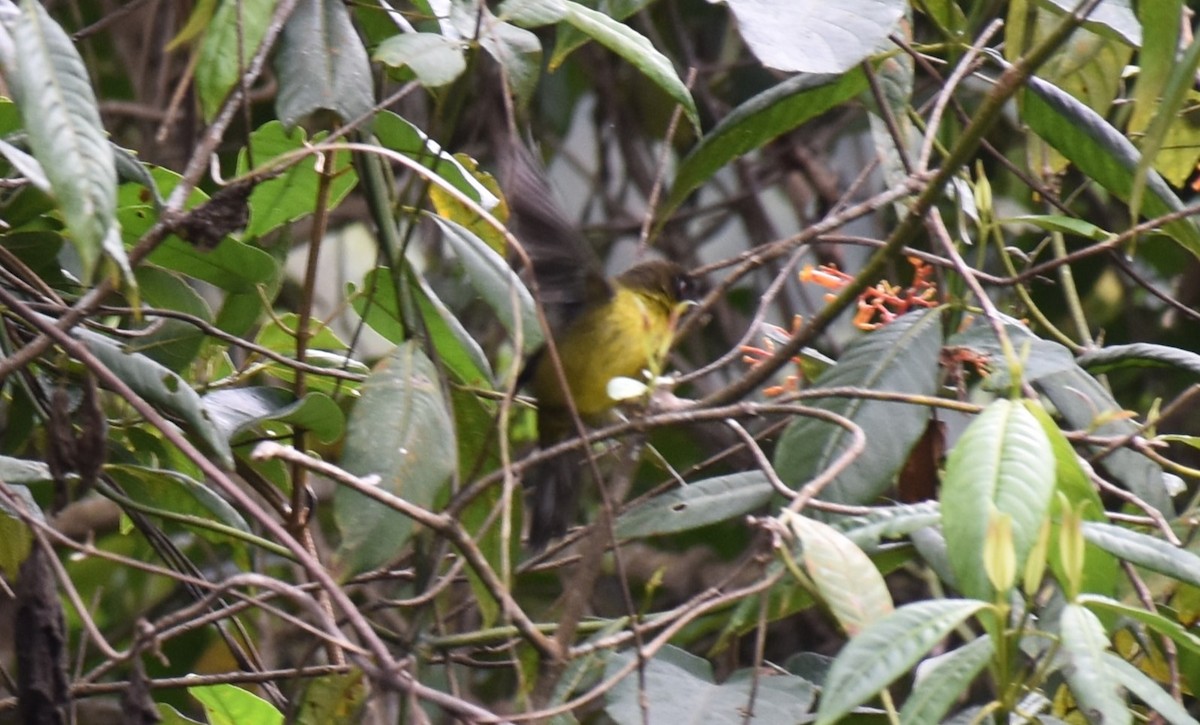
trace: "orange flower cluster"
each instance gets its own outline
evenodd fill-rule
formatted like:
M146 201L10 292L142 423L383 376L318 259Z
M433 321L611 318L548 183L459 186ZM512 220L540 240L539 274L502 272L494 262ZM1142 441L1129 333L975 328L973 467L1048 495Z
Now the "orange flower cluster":
M873 330L883 326L915 308L929 308L938 305L936 284L932 281L934 268L915 257L907 257L914 270L913 283L905 289L884 280L863 292L858 299L854 325L860 329ZM814 283L831 290L840 290L854 278L831 265L822 265L815 268L808 264L800 273L800 281ZM832 300L835 296L832 291L825 296L826 301Z
M803 318L797 314L793 319L791 333L781 327L767 322L762 325L764 331L762 347L743 345L740 349L743 354L743 362L753 368L772 356L776 349L775 340L783 341L798 333L803 323ZM791 359L795 363L797 372L789 375L784 379L783 384L770 386L763 390L764 395L768 397L776 397L785 393L798 390L801 377L801 358L797 356Z

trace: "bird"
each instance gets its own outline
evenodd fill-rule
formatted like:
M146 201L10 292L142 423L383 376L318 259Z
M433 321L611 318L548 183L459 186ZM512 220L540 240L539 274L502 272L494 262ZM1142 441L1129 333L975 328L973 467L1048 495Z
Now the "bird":
M654 258L637 264L613 278L605 278L598 258L556 202L540 165L522 143L514 141L499 148L500 181L510 208L509 228L527 254L540 303L544 309L562 374L545 345L530 355L518 380L537 400L538 446L544 450L573 436L577 431L571 408L590 426L602 422L618 402L609 395L608 383L617 377L639 378L646 369L657 374L672 340L677 321L697 295L697 280L678 262ZM535 552L564 533L576 517L584 472L580 455L560 455L536 465L522 480L527 492L528 544Z

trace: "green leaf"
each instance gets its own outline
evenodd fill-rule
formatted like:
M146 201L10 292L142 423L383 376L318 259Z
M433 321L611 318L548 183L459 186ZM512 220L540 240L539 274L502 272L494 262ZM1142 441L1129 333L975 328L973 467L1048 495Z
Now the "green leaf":
M195 360L207 338L202 329L186 321L163 317L153 321L149 329L126 343L124 350L144 354L177 372L182 371ZM185 313L211 323L212 315L207 303L181 276L149 264L141 264L135 272L142 299L153 307Z
M1142 608L1128 605L1108 597L1084 594L1077 598L1077 602L1094 610L1098 610L1135 620L1171 639L1179 645L1200 655L1200 637L1190 632L1183 625L1160 614Z
M250 219L243 236L247 239L258 237L283 225L312 214L316 205L320 184L319 166L323 166L333 177L329 183L327 210L332 210L341 203L358 182L348 152L334 151L318 156L307 156L290 165L281 175L256 185L249 198ZM260 167L282 156L302 150L307 146L306 135L302 127L287 132L280 121L270 121L251 133L250 148L255 164ZM237 173L242 174L248 170L249 155L244 151L239 156ZM324 134L318 134L311 139L318 142Z
M239 82L251 60L264 40L268 26L274 14L278 0L222 0L208 27L200 47L200 53L196 68L195 81L203 116L206 121L212 121L227 96Z
M542 70L542 45L536 34L496 18L486 6L480 6L485 19L479 31L478 39L481 47L487 52L503 67L520 108L526 107L535 95ZM474 21L475 13L471 13L473 26L479 24ZM571 28L561 28L559 33L568 32Z
M147 507L170 513L216 522L240 531L249 532L250 528L242 517L229 503L199 482L177 472L130 465L107 465L105 470L119 485L128 498ZM196 531L209 540L220 543L229 543L229 536L218 531L196 526Z
M1097 375L1117 369L1153 367L1173 367L1200 376L1200 355L1191 351L1169 346L1150 343L1134 343L1123 345L1112 345L1084 353L1077 360L1078 365Z
M341 465L356 476L380 475L379 488L427 509L457 469L455 433L434 366L413 341L400 345L372 374L363 386L361 397L351 413ZM413 534L413 523L406 516L356 491L341 486L335 494L334 516L343 538L337 554L350 574L378 567L395 557Z
M246 690L230 684L188 687L188 692L202 704L210 725L282 725L284 716L268 702Z
M1136 433L1139 429L1136 423L1124 418L1122 409L1105 387L1076 365L1067 370L1042 377L1035 381L1035 387L1047 397L1070 428L1087 430L1098 436L1117 437ZM1121 485L1164 514L1173 517L1173 507L1161 467L1146 456L1125 448L1119 448L1106 455L1100 463ZM1092 451L1099 452L1103 446L1088 446Z
M916 504L907 504L885 507L874 507L869 514L850 517L837 517L834 521L834 526L858 546L869 553L879 548L885 538L896 538L904 536L921 529L939 524L941 520L939 503L935 501L928 501Z
M308 682L294 722L298 725L356 725L362 722L362 709L369 692L364 674L360 669L344 673L332 674L313 678Z
M924 601L904 606L850 640L836 658L827 676L816 725L831 725L855 708L869 700L894 681L903 675L952 630L967 618L989 606L983 601L950 599Z
M558 68L572 52L586 43L590 39L587 35L571 26L567 26L556 29L554 51L549 63L550 67ZM615 20L622 21L650 4L650 0L593 0L580 3L599 11Z
M984 635L950 652L926 660L917 666L915 684L900 713L900 722L904 725L921 725L940 722L952 706L960 699L977 675L994 655L994 648L990 636Z
M413 295L422 318L423 327L441 361L459 381L471 385L490 385L492 371L480 346L422 278L417 276L406 265L407 287ZM397 292L389 268L379 266L365 277L361 288L356 295L352 290L353 307L369 326L388 340L398 344L404 342L408 336L398 304Z
M645 665L643 689L637 671L619 682L606 696L606 713L618 723L643 723L642 702L647 703L649 710L648 722L704 723L714 725L742 725L754 689L753 705L755 718L765 722L799 722L811 709L815 692L811 683L793 675L772 675L742 670L736 672L720 685L714 684L712 669L707 661L675 647L667 646ZM605 673L606 679L630 663L634 656L630 653L616 653L609 658Z
M1155 714L1173 725L1198 725L1199 721L1190 715L1185 707L1174 699L1171 694L1139 669L1117 655L1107 651L1103 657L1106 667L1119 684L1145 702Z
M1031 224L1046 231L1056 232L1083 237L1095 241L1105 241L1113 237L1111 233L1089 222L1076 218L1059 215L1051 214L1049 215L1019 215L1001 220L1001 224Z
M679 104L694 128L699 129L699 116L693 99L668 58L659 51L643 36L627 26L602 13L569 0L509 0L500 7L500 17L528 27L563 21L631 63ZM556 70L552 64L550 70Z
M1136 148L1103 118L1086 106L1061 90L1036 78L1030 79L1023 92L1023 118L1035 132L1079 168L1083 173L1126 202L1130 200L1140 156ZM1163 179L1155 171L1148 171L1146 185L1149 194L1144 200L1141 211L1148 217L1157 217L1182 209L1183 205ZM1165 223L1162 230L1195 255L1200 256L1200 229L1189 217Z
M495 313L505 328L515 338L519 327L524 354L530 354L542 345L543 337L532 296L508 263L481 239L469 230L453 221L435 216L434 220L443 232L443 238L455 252L463 264L472 287Z
M1100 32L1119 39L1133 47L1142 48L1142 27L1131 6L1130 0L1102 0L1083 22L1083 26L1091 30ZM1041 0L1066 14L1075 11L1079 3L1068 0Z
M949 455L940 497L944 532L959 591L970 597L991 601L994 593L984 569L983 552L986 532L994 511L1012 517L1012 537L1018 571L1022 571L1027 557L1048 514L1055 483L1055 461L1052 448L1038 420L1021 404L1002 399L993 402L968 426Z
M807 74L793 77L757 95L736 108L705 136L695 148L681 161L669 194L664 203L660 217L666 218L698 187L711 179L714 174L734 159L758 148L807 121L856 96L867 88L867 79L859 69L839 76Z
M32 531L10 506L0 498L0 571L6 572L9 582L18 579L21 566L32 550L34 537ZM15 484L7 479L3 479L6 485L6 491L21 502L24 512L39 519L43 518L41 510L27 487ZM8 462L13 459L3 459Z
M467 68L462 41L444 37L438 33L401 33L388 39L379 44L372 56L374 60L394 68L407 68L421 85L432 88L442 87L456 80Z
M276 99L276 114L289 130L306 117L323 110L332 111L342 122L351 122L370 112L375 104L370 64L363 44L353 26L345 3L338 0L300 0L283 29L274 61L275 74L279 81L279 90Z
M260 387L250 387L214 391L204 396L203 401L217 427L232 442L248 439L258 426L274 421L312 432L321 443L332 443L342 436L346 420L338 406L329 396L319 392L309 393L299 400L290 392L278 388Z
M176 416L184 421L190 429L217 458L217 463L227 470L233 468L233 455L228 443L214 424L200 397L184 378L144 355L126 352L109 338L84 328L74 333L100 361L140 396L160 410Z
M1085 539L1115 556L1142 567L1196 586L1200 586L1200 556L1151 536L1110 524L1091 522L1085 522L1082 527Z
M1081 464L1077 453L1048 413L1039 405L1027 404L1027 408L1040 423L1050 443L1054 454L1056 470L1056 490L1062 494L1072 509L1082 509L1084 519L1102 522L1107 521L1103 504L1094 486ZM1087 543L1085 547L1085 562L1082 591L1111 595L1115 589L1118 575L1118 563L1114 557L1093 544ZM1059 550L1058 523L1054 523L1050 540L1050 563L1061 582L1066 580ZM1057 521L1061 513L1058 497L1052 501L1052 519Z
M737 20L736 27L749 48L765 66L782 71L808 73L841 73L853 68L885 45L905 12L906 4L903 0L845 0L835 3L805 2L797 3L792 0L728 0L728 4Z
M7 456L0 456L0 481L10 485L46 482L53 480L48 465L42 461L14 458Z
M1112 670L1106 655L1108 638L1103 626L1095 614L1079 604L1069 603L1064 605L1059 619L1061 652L1067 661L1064 674L1078 706L1090 722L1116 723L1132 723L1132 715L1119 689L1119 676Z
M845 632L851 637L895 611L892 599L882 576L866 554L844 535L828 525L800 515L791 515L786 519L800 541L805 569L815 585L819 594Z
M636 538L682 532L734 518L766 506L774 495L774 490L761 472L751 471L714 477L695 482L653 498L641 505L622 514L616 522L616 534L618 538Z
M916 395L936 395L939 386L938 357L942 341L938 309L907 314L882 328L858 338L848 346L839 362L815 380L809 391L845 386ZM925 430L928 411L918 406L859 398L833 397L813 399L811 406L845 416L862 428L869 445L821 494L821 498L835 502L857 504L869 502L885 490L904 463L911 448ZM774 465L784 482L796 489L832 464L852 442L851 432L833 424L810 417L799 417L783 432L776 450Z
M472 172L458 158L442 149L440 145L412 123L392 112L382 111L377 116L373 125L373 130L380 145L409 157L425 166L487 210L492 210L500 203L500 199L478 180Z
M12 41L11 52L0 57L3 74L20 110L29 145L46 176L80 260L84 281L90 280L102 252L115 262L130 285L134 283L115 214L117 177L113 152L102 124L86 66L68 36L37 0L22 0L19 11L6 17L5 24Z

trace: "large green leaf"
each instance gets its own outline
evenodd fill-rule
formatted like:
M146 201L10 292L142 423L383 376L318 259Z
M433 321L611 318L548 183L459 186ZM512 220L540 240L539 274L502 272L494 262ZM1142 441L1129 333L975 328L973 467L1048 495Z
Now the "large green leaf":
M379 44L372 55L373 59L391 67L407 69L421 85L432 88L444 86L454 81L466 70L465 47L461 40L446 37L437 33L418 33L401 33L388 39Z
M1123 410L1104 386L1076 365L1066 370L1039 378L1034 386L1046 396L1069 427L1089 431L1094 435L1115 437L1136 434L1138 425L1124 416ZM1107 454L1100 462L1103 469L1111 474L1122 486L1136 494L1145 502L1169 516L1173 516L1173 508L1162 468L1146 456L1125 448L1119 448ZM1090 447L1096 452L1102 447Z
M530 354L542 345L543 335L532 296L508 263L486 243L468 229L451 220L434 216L434 220L442 230L444 239L454 250L462 262L472 287L495 313L506 329L515 337L519 326L524 354Z
M714 725L739 725L745 722L753 690L753 714L763 722L798 722L810 711L814 698L814 688L811 683L792 675L771 675L743 670L736 672L720 685L714 683L711 664L678 648L667 646L645 665L644 680L636 671L618 683L606 696L606 713L616 722L622 725L644 722L643 702L649 707L648 721L654 723L704 723ZM609 658L605 674L608 678L633 659L632 653L617 653Z
M838 655L827 676L816 725L832 725L856 707L867 701L904 674L959 624L988 605L982 601L951 599L919 602L902 607L886 618L876 623L849 642Z
M228 95L239 82L251 60L264 40L268 26L275 12L278 0L223 0L209 24L201 44L195 79L197 92L204 118L211 121Z
M1009 515L1012 522L1012 544L1019 573L1047 517L1055 484L1055 460L1051 445L1040 423L1023 404L1001 399L993 402L965 430L948 457L940 498L944 531L950 559L960 591L971 597L991 601L994 592L984 567L984 542L991 521L997 513Z
M177 472L130 465L110 465L105 467L105 474L111 476L121 487L122 493L134 501L147 507L169 514L191 517L203 521L211 521L242 532L249 532L250 528L242 517L229 503L199 482ZM194 529L210 540L219 543L231 543L230 536L221 532L199 526Z
M1132 195L1140 154L1130 141L1095 112L1062 90L1036 78L1030 78L1022 95L1024 105L1023 118L1035 132L1079 168L1082 172L1127 203ZM1146 176L1146 195L1140 209L1147 217L1157 217L1182 209L1183 205L1163 179L1151 169ZM1194 254L1200 257L1200 229L1191 218L1181 218L1163 225L1163 231Z
M1103 626L1095 614L1079 604L1069 603L1063 606L1059 622L1061 651L1066 660L1064 673L1071 691L1079 708L1091 722L1112 723L1118 725L1132 723L1132 715L1119 688L1119 675L1113 671L1106 655L1109 641Z
M370 66L366 51L353 26L345 3L340 0L300 0L283 28L274 62L275 73L280 82L276 102L277 116L290 129L307 116L322 110L332 111L342 122L350 122L370 112L375 102Z
M380 476L379 488L421 507L430 507L457 467L455 433L433 364L413 341L402 344L374 371L363 386L361 397L351 413L341 465L356 476ZM397 511L344 486L336 491L334 516L343 538L337 554L349 574L380 566L396 556L413 534L413 522Z
M695 189L709 180L720 169L736 158L762 146L773 139L861 93L867 86L866 76L858 69L842 75L804 74L788 79L750 99L735 109L707 134L680 164L669 194L663 204L662 216L667 217Z
M84 329L74 332L95 356L135 392L161 411L174 415L183 420L194 434L216 455L218 463L227 469L233 467L233 455L228 443L211 418L200 397L184 378L145 355L127 352L112 340L96 332Z
M225 436L232 441L248 437L259 426L272 422L284 423L313 433L320 442L329 443L336 441L343 433L345 421L341 410L329 396L319 392L310 393L299 400L290 392L278 388L260 387L248 387L214 391L204 396L203 400L214 422Z
M283 715L265 700L242 688L229 684L189 687L187 692L202 703L210 725L282 725L284 721Z
M942 340L938 309L907 314L888 325L853 341L836 365L820 376L809 389L848 387L917 395L936 395L938 386L938 357ZM822 492L822 499L855 504L870 502L888 486L907 458L908 452L927 427L928 411L918 406L860 398L834 397L816 399L811 405L847 417L863 429L868 445L861 455ZM786 428L776 449L774 465L784 482L796 489L832 464L851 443L852 433L834 424L808 417L800 417Z
M333 176L329 183L327 209L333 209L341 203L358 182L348 154L344 152L330 152L321 157L307 157L292 164L280 175L262 182L255 186L249 197L250 219L244 233L246 239L260 236L282 225L312 214L316 205L321 182L320 165ZM308 145L304 129L296 128L288 132L280 121L271 121L256 129L251 135L250 148L255 166L261 166L273 159L302 150ZM239 156L238 171L244 174L248 169L249 155L244 152ZM312 139L319 140L322 133Z
M69 37L37 0L22 0L17 13L5 16L5 28L11 36L11 46L0 57L3 73L21 113L30 148L43 169L70 233L69 237L81 260L84 279L89 281L102 252L111 258L131 283L132 277L115 214L117 177L114 156L101 121L87 69Z
M676 72L670 60L651 44L644 36L609 16L570 0L507 0L500 8L500 18L528 28L551 23L565 22L623 58L637 68L677 102L694 128L699 129L699 118L695 103L687 87Z

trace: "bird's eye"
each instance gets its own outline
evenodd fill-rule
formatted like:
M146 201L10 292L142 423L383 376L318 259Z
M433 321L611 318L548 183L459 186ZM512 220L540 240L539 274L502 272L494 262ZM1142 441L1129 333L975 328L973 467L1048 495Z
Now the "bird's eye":
M691 278L681 274L674 279L675 295L677 300L689 300L694 298L695 294L695 286Z

